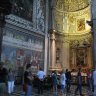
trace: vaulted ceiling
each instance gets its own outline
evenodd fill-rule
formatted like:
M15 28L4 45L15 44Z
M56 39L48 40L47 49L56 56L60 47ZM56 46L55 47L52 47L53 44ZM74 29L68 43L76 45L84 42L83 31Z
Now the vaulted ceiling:
M57 32L62 33L68 35L80 35L85 34L90 32L90 26L87 26L89 25L85 22L88 20L90 20L91 16L90 11L90 7L89 0L54 0L54 3L53 16L54 14L53 18L54 20L53 21L54 27Z
M55 3L55 7L59 10L63 11L72 12L84 9L85 8L89 5L89 1L87 0L56 0Z

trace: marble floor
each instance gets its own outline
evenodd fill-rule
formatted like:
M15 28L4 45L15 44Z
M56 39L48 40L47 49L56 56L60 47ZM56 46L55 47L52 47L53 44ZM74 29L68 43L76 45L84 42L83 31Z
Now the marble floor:
M59 89L58 91L58 95L55 95L53 91L52 93L52 90L44 90L44 93L42 95L38 94L37 93L37 89L33 88L33 91L32 96L74 96L74 93L76 86L72 85L71 88L71 92L66 95L66 93L62 95ZM15 89L14 93L13 93L10 95L7 94L7 92L2 92L1 91L0 96L24 96L25 94L22 90L22 86L16 86ZM82 92L83 94L83 96L93 96L91 95L90 95L88 91L86 86L83 86ZM78 93L76 96L80 96Z

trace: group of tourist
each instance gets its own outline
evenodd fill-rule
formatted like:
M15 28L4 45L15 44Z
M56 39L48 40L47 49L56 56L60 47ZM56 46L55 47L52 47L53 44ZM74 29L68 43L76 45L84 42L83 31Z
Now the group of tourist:
M67 68L66 70L62 70L59 75L58 73L57 75L57 72L56 71L52 71L51 75L50 76L51 80L52 78L52 87L54 88L51 88L53 92L55 95L56 96L57 96L58 92L58 85L60 86L60 90L59 94L61 92L62 95L66 94L66 96L69 96L69 93L72 91L70 90L72 78L71 73ZM91 96L91 95L94 90L94 96L96 96L95 92L96 88L96 71L93 71L93 72L90 70L88 70L87 75L87 85L88 91L89 93L87 94ZM34 79L32 74L29 73L31 72L30 65L27 65L27 68L30 68L26 70L24 76L24 81L26 85L27 83L27 90L25 91L26 95L26 96L30 96L31 93L32 95L32 83L33 79ZM83 85L82 78L82 73L80 68L79 68L77 73L76 80L77 81L76 84L76 88L74 92L74 96L77 96L78 90L80 95L81 96L83 96L82 91L82 83ZM36 75L38 79L38 94L43 94L43 86L44 80L46 76L43 70L40 68L40 69L37 73Z
M58 95L58 90L59 92L63 96L65 94L67 95L65 96L69 96L69 94L72 90L70 90L70 86L71 88L72 89L71 85L72 83L71 84L72 79L71 70L70 72L67 68L66 70L63 70L57 74L57 71L52 71L52 72L49 77L51 78L51 82L52 84L51 88L53 92L55 95L56 96ZM3 66L2 65L4 64L0 64L0 89L1 91L2 87L7 85L7 90L9 91L7 91L9 95L10 96L10 95L14 90L14 84L15 78L14 73L10 67L7 72L7 68ZM34 77L33 72L32 74L31 64L27 64L26 69L24 73L24 78L23 91L25 91L25 96L32 96L32 92ZM96 70L93 71L89 70L88 69L87 76L87 85L88 91L89 93L87 94L91 96L92 92L94 93L93 96L96 96ZM44 84L43 86L45 78L47 77L45 73L42 69L43 68L39 68L38 72L34 75L37 77L38 81L37 87L38 91L37 89L38 94L43 94ZM82 83L83 85L82 78L82 73L80 68L79 68L77 73L76 80L76 88L73 93L74 93L74 96L77 96L78 90L80 95L81 96L83 96L82 91ZM58 84L59 86L59 91L58 88Z
M67 71L62 71L60 75L60 79L61 91L63 95L65 92L66 96L69 96L71 90L70 91L71 84L72 79L71 76L72 78L71 73L72 72L68 71L68 69L65 70ZM92 71L93 70L88 70L87 75L87 84L88 94L86 95L91 96L96 96L96 70ZM75 77L76 81L75 84L76 82L76 88L74 92L71 93L74 93L74 96L77 96L78 90L80 95L80 96L84 96L82 93L82 88L83 84L82 75L81 68L79 68L77 72L76 79ZM53 91L55 89L54 93L55 92L57 95L57 91L58 79L56 84L56 78L57 74L55 70L52 76L53 80L53 88L54 86ZM75 88L71 88L72 89L73 89Z

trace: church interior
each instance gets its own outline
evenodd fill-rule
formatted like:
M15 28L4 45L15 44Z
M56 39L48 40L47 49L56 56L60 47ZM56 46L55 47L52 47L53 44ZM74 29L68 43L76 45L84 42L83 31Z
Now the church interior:
M53 88L57 90L59 84L61 89L62 85L66 88L69 86L65 87L68 83L70 80L70 85L72 82L72 88L71 93L67 93L71 96L75 95L74 94L73 91L75 91L76 85L77 82L77 89L82 89L80 86L84 84L83 88L85 89L82 91L88 95L83 95L85 96L89 95L88 93L90 88L93 87L93 82L93 78L96 74L96 61L96 6L96 0L0 0L0 75L0 83L4 83L3 85L6 87L7 83L5 81L3 82L3 79L8 79L6 78L2 78L2 74L6 76L10 70L14 73L14 84L19 85L23 85L24 83L26 84L31 82L31 87L29 85L30 88L35 84L39 85L38 87L38 88L43 90L43 87L47 86L52 85L50 89L54 87L53 85L52 76L54 75L56 80L56 84L59 80L60 82ZM47 89L48 95L44 90L45 94L41 96L50 96L56 91L48 90ZM91 79L92 86L88 89L85 85L90 82L88 82L87 83L89 76ZM16 86L14 87L18 88L14 91L17 93L20 91L20 94L25 94L28 90L24 93L23 90ZM65 75L65 81L60 85L62 74ZM33 96L40 96L36 93L33 89L30 91L34 91L34 92L30 94ZM39 78L38 72L42 72L40 71L44 72L41 74L43 74L42 78ZM24 82L25 77L24 73L28 72L27 76L26 74L27 82L28 83ZM67 78L67 72L68 72L70 79ZM37 80L40 81L38 84L38 82L32 83ZM61 92L65 95L64 90ZM49 78L51 78L51 82L49 82ZM94 87L96 91L96 83ZM66 77L69 81L67 83ZM6 71L2 70L6 68ZM44 83L46 85L43 86L43 82ZM93 72L95 74L93 77ZM0 89L1 89L2 86L1 84ZM91 92L94 89L92 88ZM6 96L4 95L0 95L1 96ZM33 93L35 94L37 95L33 95ZM6 93L3 92L5 95ZM2 73L5 72L5 74ZM39 87L42 86L42 88ZM16 91L18 89L20 90ZM80 80L81 77L81 82ZM81 83L83 84L78 84ZM18 95L13 95L16 96ZM60 96L62 95L57 95Z
M26 64L31 64L33 73L36 73L40 67L43 69L46 74L47 74L51 71L55 70L59 71L68 69L75 72L80 68L81 68L83 73L85 73L90 69L94 69L94 60L95 56L94 53L95 53L94 49L95 43L94 44L95 38L93 40L93 32L92 28L93 28L89 23L92 19L92 6L91 1L93 0L21 0L15 1L17 0L11 0L12 5L12 9L9 15L7 15L5 19L6 23L4 27L2 32L3 34L3 38L1 41L2 53L0 50L1 56L0 58L7 68L11 68L15 70L16 72L16 76L20 75L21 76L22 76L24 69L25 71ZM94 13L96 13L95 11L94 9Z

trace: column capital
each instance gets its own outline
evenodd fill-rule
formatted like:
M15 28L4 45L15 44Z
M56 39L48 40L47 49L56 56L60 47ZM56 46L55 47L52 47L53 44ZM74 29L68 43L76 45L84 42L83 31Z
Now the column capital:
M55 37L56 33L56 30L52 29L49 31L50 37L50 39L55 40L56 40L56 35Z
M54 29L50 29L49 32L49 34L55 34L56 32L56 30Z

